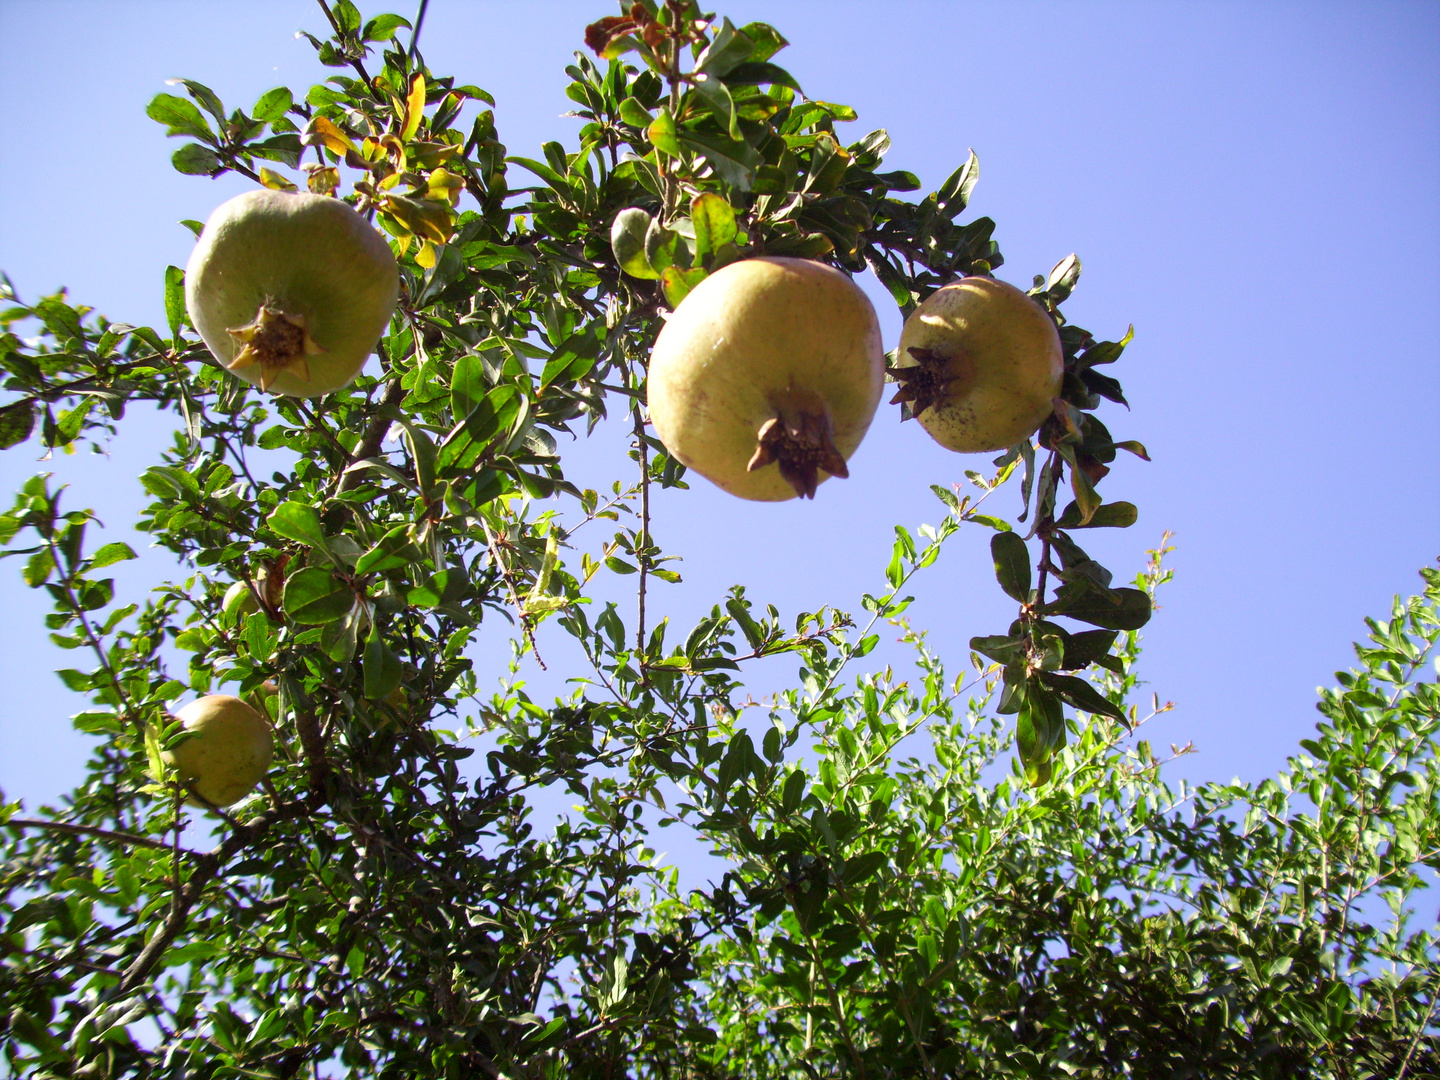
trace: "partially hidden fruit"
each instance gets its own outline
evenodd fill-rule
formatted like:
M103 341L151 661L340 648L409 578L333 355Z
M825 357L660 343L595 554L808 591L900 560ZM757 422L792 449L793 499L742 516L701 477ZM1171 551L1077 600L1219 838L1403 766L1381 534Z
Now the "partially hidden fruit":
M193 323L216 358L240 378L278 394L307 397L322 395L347 386L358 374L392 316L398 298L398 271L394 256L382 236L346 203L330 196L260 190L239 195L216 208L203 230L186 268L186 304Z
M891 403L906 402L925 430L942 445L958 452L984 452L1004 449L1031 435L1053 410L1063 377L1063 351L1054 322L1044 309L1019 289L991 277L970 276L945 286L926 299L906 321L891 374L901 386Z
M232 584L224 595L222 602L222 611L233 619L238 619L244 615L258 611L259 605L254 593L249 584L243 581L237 581Z
M848 276L822 263L794 258L760 257L729 264L703 280L679 304L657 339L649 365L649 411L659 438L674 457L725 490L744 498L769 502L814 496L817 486L830 476L848 477L847 461L862 442L883 392L884 364L878 321L870 301Z
M162 755L199 802L212 807L228 807L249 793L268 772L273 752L273 738L269 724L256 710L237 697L226 695L206 695L182 708L176 716L193 735Z

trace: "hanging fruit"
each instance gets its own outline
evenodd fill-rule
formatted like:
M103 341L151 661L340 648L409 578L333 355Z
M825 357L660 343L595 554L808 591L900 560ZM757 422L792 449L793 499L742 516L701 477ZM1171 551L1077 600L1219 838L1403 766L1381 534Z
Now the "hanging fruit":
M186 269L186 301L191 320L218 361L238 377L277 394L314 397L343 388L359 374L394 312L398 294L397 262L383 237L345 202L328 196L257 189L223 203L207 221Z
M921 303L905 322L894 366L887 370L900 386L891 403L908 402L911 415L942 445L958 452L985 452L1004 449L1033 434L1053 409L1063 378L1063 350L1054 322L1043 308L1019 289L993 278L972 275L942 287Z
M867 431L882 395L884 367L879 325L871 302L846 274L819 262L785 257L762 257L731 263L703 280L679 304L656 341L649 365L649 409L658 436L674 457L730 493L752 500L775 501L814 496L818 485L831 476L848 477L848 463Z

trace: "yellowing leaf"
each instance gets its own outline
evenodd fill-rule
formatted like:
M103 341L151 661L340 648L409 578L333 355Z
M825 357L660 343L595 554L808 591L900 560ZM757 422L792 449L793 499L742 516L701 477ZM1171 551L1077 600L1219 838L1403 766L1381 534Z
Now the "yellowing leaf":
M417 73L412 80L406 106L406 118L400 136L403 141L407 141L414 137L422 120L426 94L426 83L423 73Z
M308 173L307 186L310 192L323 195L333 195L338 188L341 180L339 170L333 167L319 167L311 166L306 168Z
M447 242L453 229L454 213L448 205L434 200L391 194L384 197L383 208L413 234L431 243L442 244Z
M347 151L359 154L352 140L346 135L330 120L322 116L315 116L308 123L301 138L302 145L322 145L338 156L343 156Z
M279 191L294 192L298 190L296 185L286 178L267 168L261 167L259 171L259 179L261 184L268 189Z
M464 189L465 182L462 177L442 168L437 168L430 173L428 179L427 197L435 200L448 202L452 207L457 206L461 193Z

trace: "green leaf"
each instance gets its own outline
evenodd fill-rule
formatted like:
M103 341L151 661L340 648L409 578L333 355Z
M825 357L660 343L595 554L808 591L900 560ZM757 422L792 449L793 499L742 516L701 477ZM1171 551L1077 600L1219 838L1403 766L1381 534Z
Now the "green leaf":
M721 79L713 75L695 74L693 84L694 90L701 102L712 115L731 140L739 141L741 137L734 103L729 89Z
M953 219L966 208L972 191L979 179L980 169L978 158L971 148L966 160L941 186L937 193L937 208L948 217Z
M749 191L755 169L764 162L758 152L745 141L738 139L726 139L720 136L704 135L686 130L678 133L679 140L683 145L700 154L722 180L741 191Z
M22 572L22 577L26 584L32 588L37 588L46 582L55 567L53 556L48 547L35 552L27 561Z
M691 214L695 232L695 255L697 260L714 252L734 240L738 232L734 210L722 196L714 193L704 193L694 199L691 205Z
M674 266L665 268L661 273L661 282L667 301L675 309L693 289L709 274L701 266L686 271Z
M727 85L782 85L792 89L799 93L803 93L800 84L788 71L772 63L751 61L739 64L723 77Z
M1066 701L1077 708L1089 713L1108 716L1118 720L1125 720L1125 713L1097 691L1093 685L1084 679L1046 672L1040 675L1041 682L1055 691Z
M226 122L225 110L221 101L210 88L194 80L179 78L167 80L167 84L184 86L189 94L222 125Z
M659 278L659 273L651 264L646 255L646 236L654 224L650 215L641 208L628 208L620 211L615 218L611 232L611 247L617 263L624 272L635 278L655 280Z
M485 400L491 389L487 382L483 357L467 352L455 361L451 381L451 415L455 422L463 422Z
M1062 703L1056 692L1042 685L1031 683L1025 701L1017 713L1017 744L1023 763L1036 764L1049 760L1055 750L1065 743L1065 727Z
M662 226L657 219L649 224L645 238L645 255L649 265L658 277L668 267L689 261L683 256L680 236L678 232Z
M1138 509L1130 502L1118 501L1103 504L1095 510L1088 523L1082 524L1082 516L1079 506L1074 502L1069 503L1056 523L1057 527L1064 529L1109 527L1124 528L1134 524L1138 516Z
M1152 611L1151 600L1145 592L1132 588L1102 589L1086 579L1080 578L1063 584L1057 592L1054 601L1043 609L1043 614L1065 616L1108 629L1127 631L1140 629L1149 621Z
M411 525L407 523L395 526L357 560L354 568L357 575L374 573L409 565L422 560L425 555L413 542Z
M189 143L177 149L171 157L172 165L178 172L188 175L210 175L220 169L220 162L218 157L212 150L195 143Z
M971 637L969 644L970 649L983 655L1001 664L1010 664L1025 657L1027 638L1023 635L1011 637L999 635L987 636Z
M1075 527L1085 527L1092 521L1102 502L1101 497L1097 494L1087 473L1075 464L1073 449L1067 446L1062 451L1071 465L1070 469L1072 490L1075 496L1074 502L1081 518Z
M123 542L113 542L103 546L94 553L90 560L90 569L95 570L103 568L119 562L136 559L137 555L129 545Z
M177 349L181 348L180 330L187 320L184 283L186 274L178 267L171 265L166 267L164 277L164 302L169 328Z
M280 536L326 551L328 548L317 510L311 504L291 501L280 505L268 516L267 525Z
M790 43L771 25L759 21L749 23L740 28L740 32L752 42L751 61L758 62L767 60Z
M1000 532L991 538L991 551L997 580L1006 594L1019 603L1029 603L1031 589L1031 565L1026 543L1014 532Z
M403 667L399 658L386 644L377 626L373 622L365 644L362 663L363 669L364 696L372 701L384 698L399 686L403 675Z
M0 408L0 451L24 443L33 431L36 411L33 401L23 400Z
M318 567L307 567L293 574L286 581L283 592L283 608L296 623L315 625L330 623L345 616L354 604L355 596L353 589L326 569Z
M746 605L742 600L733 597L726 602L726 608L745 637L752 649L756 649L763 643L764 637L760 626L752 618Z
M567 179L548 164L524 157L508 157L504 159L509 163L518 164L540 177L554 190L568 197L573 194L571 186Z
M366 22L361 32L361 40L367 42L375 42L388 41L394 39L398 30L402 28L411 29L412 25L407 19L395 14L381 14Z
M671 157L681 157L682 150L674 118L668 108L662 108L655 120L651 123L647 131L647 138L656 149Z
M622 120L626 123L646 131L654 121L654 117L646 108L633 98L627 97L620 102L618 111Z
M146 107L146 116L166 126L168 136L184 135L200 139L213 145L218 145L219 141L194 103L184 98L169 94L162 93L155 96Z
M1083 370L1096 366L1112 363L1117 360L1134 337L1134 328L1131 324L1120 342L1105 341L1094 343L1077 357L1077 369Z
M638 572L637 567L615 556L609 556L604 559L605 565L615 573L625 575L636 573Z
M293 104L293 97L289 88L282 86L269 90L257 100L251 111L255 119L271 123L282 118Z
M362 23L362 16L352 0L335 0L333 7L333 14L342 31L350 33L360 30Z
M1078 670L1108 655L1118 635L1118 631L1108 630L1094 630L1064 635L1064 661L1061 667L1066 670Z
M693 71L716 78L722 77L755 53L756 45L747 35L736 29L727 16L710 42L696 58Z
M192 219L182 219L178 222L190 231L197 240L203 229L203 222Z

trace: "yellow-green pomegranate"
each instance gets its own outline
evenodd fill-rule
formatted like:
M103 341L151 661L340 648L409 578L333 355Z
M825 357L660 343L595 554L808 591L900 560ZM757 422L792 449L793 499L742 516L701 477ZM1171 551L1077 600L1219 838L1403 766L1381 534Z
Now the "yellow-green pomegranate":
M704 280L680 302L658 337L650 360L648 405L657 435L675 458L730 493L752 500L773 501L811 497L828 476L848 477L847 463L867 432L883 391L884 363L878 322L871 302L847 275L822 263L795 258L761 257L729 264Z
M206 695L182 708L176 715L193 735L162 755L198 800L211 807L225 807L237 802L252 790L268 772L273 752L273 738L270 725L256 710L237 697L226 695Z
M186 268L186 302L191 319L212 353L227 369L264 390L292 396L318 396L346 387L358 374L392 316L398 297L398 271L394 256L382 236L346 203L329 196L261 190L244 193L218 207L204 227Z
M1052 410L1063 376L1063 350L1054 322L1043 308L1019 289L991 277L970 276L945 286L926 299L906 321L891 374L901 386L891 403L909 402L912 414L938 443L958 452L985 452L1003 449L1033 434Z

